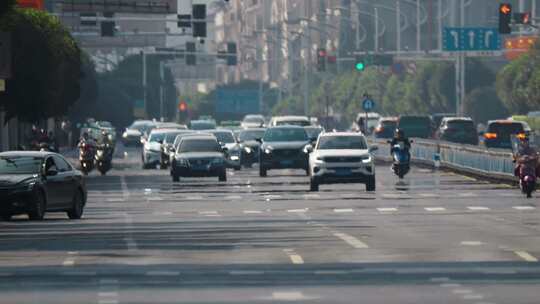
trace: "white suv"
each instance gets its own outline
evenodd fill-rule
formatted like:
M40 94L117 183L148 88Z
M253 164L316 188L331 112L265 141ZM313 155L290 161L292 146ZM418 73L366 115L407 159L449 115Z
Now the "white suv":
M314 150L310 155L309 162L310 177L310 191L319 191L319 184L346 183L365 183L367 191L375 191L376 186L375 181L375 168L374 159L372 152L378 150L377 146L368 147L365 137L361 133L339 132L334 133L324 133L320 135Z

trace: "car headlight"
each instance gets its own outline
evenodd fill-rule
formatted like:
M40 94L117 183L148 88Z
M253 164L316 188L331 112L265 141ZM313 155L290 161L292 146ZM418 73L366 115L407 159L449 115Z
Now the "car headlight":
M306 154L312 153L311 152L313 149L314 148L310 145L306 145L305 147L304 145L303 152Z
M362 159L362 163L369 163L373 160L372 159L371 155L366 155L368 156L364 156L360 159Z
M244 151L249 154L252 153L252 149L249 147L244 147Z
M238 161L240 159L239 156L235 155L231 155L230 158L232 161Z
M273 150L272 147L268 146L270 147L266 147L264 150L264 153L267 154L271 154Z
M104 151L102 150L97 150L97 155L98 157L102 157L104 155Z
M128 136L127 132L124 132L122 136L123 138L127 138Z

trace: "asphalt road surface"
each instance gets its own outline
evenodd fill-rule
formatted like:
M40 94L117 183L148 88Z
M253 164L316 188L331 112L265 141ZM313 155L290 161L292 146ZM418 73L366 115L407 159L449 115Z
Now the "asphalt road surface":
M92 173L88 178L89 199L83 220L69 221L65 214L48 214L43 222L29 222L24 215L0 224L0 303L89 303L106 304L129 303L411 303L462 303L466 304L539 303L540 245L538 198L528 200L516 189L507 185L489 183L447 172L416 168L402 181L393 176L386 165L377 167L377 192L367 193L364 185L323 185L318 193L310 193L308 179L301 170L270 171L268 178L259 178L256 168L237 172L229 170L227 182L219 183L216 178L186 179L173 184L167 170L141 170L137 148L118 151L126 158L114 160L117 168L104 177Z

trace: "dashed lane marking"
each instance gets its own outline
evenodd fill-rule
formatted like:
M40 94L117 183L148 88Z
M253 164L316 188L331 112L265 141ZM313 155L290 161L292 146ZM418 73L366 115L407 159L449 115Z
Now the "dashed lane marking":
M62 265L66 267L70 267L75 265L75 262L73 258L67 258L67 259L63 261Z
M122 202L125 200L121 198L107 198L107 201L110 202Z
M172 215L174 213L170 212L154 212L153 215L164 216L168 215Z
M457 283L444 283L439 285L440 287L449 288L456 288L461 286L461 284Z
M130 195L129 189L128 189L124 174L123 176L122 174L121 179L121 186L123 198L125 200L129 199Z
M223 198L226 200L239 200L243 198L242 196L227 196Z
M118 293L116 292L99 292L98 295L100 297L117 297L118 295Z
M304 264L304 260L303 259L300 255L296 254L293 254L289 256L290 259L293 264Z
M305 199L313 199L320 198L320 195L318 194L304 194L303 197Z
M525 251L514 251L514 253L524 260L528 262L538 262L538 259L527 252Z
M108 300L110 299L105 299L103 300L98 300L98 304L117 304L119 303L118 300L114 299Z
M441 196L439 194L429 193L422 193L418 194L422 197L429 198L437 198Z
M246 270L233 270L228 272L230 273L228 274L233 275L261 275L265 273L264 271L260 271Z
M455 294L472 294L473 292L472 290L468 289L456 289L451 291Z
M219 213L216 211L199 211L199 214L202 215L216 215Z
M427 210L425 211L432 212L439 212L444 211L447 209L443 207L427 207L423 209Z
M369 246L363 242L356 238L352 236L345 233L337 232L336 231L333 235L338 238L344 241L348 244L357 249L365 249L369 248Z
M481 206L469 206L466 208L472 211L485 211L490 210L490 208Z
M161 197L147 197L147 200L150 201L161 201L164 199Z
M537 208L530 206L514 206L513 208L517 210L523 211L530 210L534 210Z
M388 207L386 208L378 208L376 209L380 212L397 212L398 210L398 208Z
M262 211L254 210L244 210L243 213L246 214L260 214L264 213Z
M186 200L201 200L204 198L201 196L189 196L184 199Z
M477 194L469 192L465 192L467 193L458 193L458 196L463 197L477 197Z
M333 211L336 213L349 213L354 212L354 210L350 208L347 208L343 209L334 209Z
M296 301L305 300L306 298L303 294L302 292L298 292L294 291L295 292L273 292L272 294L272 298L273 300L284 301Z
M292 213L304 213L308 211L310 209L306 208L302 208L304 209L293 209L287 210L287 212Z
M464 246L480 246L486 244L480 241L463 241L459 243L461 244L459 245Z
M463 298L465 300L481 300L485 297L483 295L479 294L471 294L467 295L464 295Z

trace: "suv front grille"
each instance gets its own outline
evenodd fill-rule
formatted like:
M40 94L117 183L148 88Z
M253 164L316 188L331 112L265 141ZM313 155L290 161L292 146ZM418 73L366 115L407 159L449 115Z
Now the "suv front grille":
M301 151L297 149L278 149L280 150L275 150L273 151L273 155L277 157L288 158L293 158L298 156Z
M324 160L325 162L332 163L348 163L359 162L363 159L360 157L350 157L343 156L345 157L325 157Z

